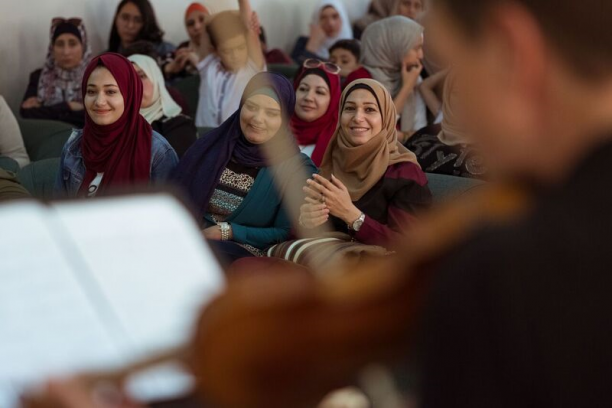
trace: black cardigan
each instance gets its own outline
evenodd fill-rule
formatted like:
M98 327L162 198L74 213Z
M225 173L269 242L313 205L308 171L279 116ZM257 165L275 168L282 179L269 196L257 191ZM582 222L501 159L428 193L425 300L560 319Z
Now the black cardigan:
M197 129L192 118L181 114L181 115L169 119L165 117L151 123L153 129L162 135L170 144L174 149L179 157L180 159L187 150L197 139Z

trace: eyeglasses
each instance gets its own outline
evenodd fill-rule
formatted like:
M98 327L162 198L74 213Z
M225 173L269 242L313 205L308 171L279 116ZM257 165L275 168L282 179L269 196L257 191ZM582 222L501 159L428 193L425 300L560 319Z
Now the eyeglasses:
M67 19L61 17L57 17L52 19L52 25L56 26L62 23L68 23L73 25L77 27L82 23L82 19L81 18L77 18L75 17Z
M337 65L333 63L321 61L313 58L309 58L304 61L303 66L305 68L312 69L321 68L330 74L337 75L341 72L341 68Z

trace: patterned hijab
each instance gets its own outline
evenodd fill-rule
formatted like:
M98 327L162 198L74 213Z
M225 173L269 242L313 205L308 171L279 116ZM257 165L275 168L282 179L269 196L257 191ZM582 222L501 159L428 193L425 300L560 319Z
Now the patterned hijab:
M61 19L54 19L51 25L50 34L50 41L46 61L41 73L38 85L38 99L42 101L43 106L50 106L65 102L77 102L82 103L81 81L86 68L91 59L92 54L84 24L80 20L76 19L65 20ZM83 57L81 63L75 68L71 70L65 70L56 65L53 53L54 43L56 36L56 31L66 24L74 24L80 34L80 40L83 50Z
M152 58L148 56L138 54L134 54L127 58L138 66L145 74L153 86L153 101L152 105L146 108L140 108L140 114L150 123L151 123L164 117L171 118L178 116L182 111L181 107L176 103L169 93L165 85L165 80L157 62Z
M389 166L403 162L411 162L419 165L416 156L400 143L397 138L396 121L396 110L391 95L383 85L373 79L360 79L351 83L342 94L340 114L342 114L348 96L357 89L365 89L374 95L379 105L379 109L382 116L382 131L363 145L355 145L345 133L339 123L326 152L320 170L322 176L329 179L332 174L344 183L348 190L352 201L356 201L363 197L384 175Z
M423 27L409 18L401 16L395 16L380 20L370 25L362 35L361 44L361 63L374 79L383 84L393 97L397 96L402 86L402 61L405 56L416 44L423 34ZM401 130L413 130L417 99L414 91L407 101L401 115Z

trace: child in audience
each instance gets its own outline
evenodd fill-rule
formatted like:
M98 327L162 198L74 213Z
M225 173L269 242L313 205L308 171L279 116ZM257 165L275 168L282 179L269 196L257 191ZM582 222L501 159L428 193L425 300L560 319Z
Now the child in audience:
M84 122L83 105L81 95L81 81L82 75L91 57L91 51L85 29L81 19L75 18L68 19L54 18L51 23L50 40L46 61L44 67L31 73L29 83L22 102L20 113L23 118L38 119L59 120L73 124L78 127L82 127Z
M154 59L148 56L135 54L127 58L133 63L135 69L143 84L143 98L140 113L151 125L153 130L165 137L180 158L197 139L197 131L193 119L182 114L182 109L174 100L166 88L162 72Z
M259 72L265 70L265 61L259 38L259 21L256 13L251 10L249 0L239 0L240 12L226 11L217 14L212 17L207 25L201 48L205 58L198 62L196 57L192 54L192 59L199 71L201 79L199 100L196 117L196 126L201 127L215 127L220 125L232 115L239 107L241 95L250 79Z
M352 39L353 35L352 30L346 9L341 0L320 0L314 12L310 26L310 33L309 37L303 36L298 39L291 55L295 62L302 65L305 60L309 58L323 60L328 60L330 56L329 49L336 41L343 39Z
M349 74L360 68L360 63L359 63L361 55L360 44L359 40L351 39L337 41L329 50L330 56L330 61L334 64L338 65L341 68L340 75L344 83Z
M423 57L423 27L409 18L401 16L394 16L373 23L365 30L361 42L361 63L362 67L350 74L345 83L349 84L356 79L365 78L372 78L383 84L392 95L396 109L401 118L399 140L404 142L413 134L427 125L427 110L424 102L418 90L418 86L422 81L420 74L423 68L421 61Z
M5 156L15 160L21 168L30 163L29 157L24 145L24 142L19 125L13 113L3 97L0 94L0 156Z
M74 131L64 147L60 162L60 170L57 175L55 190L58 195L92 197L105 193L113 187L123 188L157 182L167 178L178 162L177 155L167 141L155 131L140 113L143 96L143 85L131 62L121 55L113 53L106 53L93 59L84 73L82 84L85 109L85 125L83 129Z
M194 2L189 5L185 13L185 26L190 40L180 43L176 51L170 56L164 64L163 68L165 76L169 80L197 74L197 70L190 57L190 53L196 53L198 61L205 57L199 54L201 46L202 35L206 29L206 20L210 13L208 9L200 3Z
M302 72L298 75L294 85L296 90L296 103L295 112L291 120L291 127L303 153L311 157L316 166L320 165L330 140L337 126L341 89L339 73L340 67L330 63L309 59L302 68Z
M153 43L157 54L160 59L165 57L174 51L175 46L170 43L162 41L164 33L159 26L151 3L147 0L122 0L117 7L109 40L108 51L119 53L136 41L143 40Z

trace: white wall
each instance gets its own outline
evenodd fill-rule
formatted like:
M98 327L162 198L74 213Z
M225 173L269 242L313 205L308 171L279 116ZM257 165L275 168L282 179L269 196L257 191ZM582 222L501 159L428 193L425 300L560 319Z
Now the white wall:
M105 50L115 9L120 0L0 0L0 85L0 92L16 112L28 82L29 73L42 66L47 52L50 22L53 17L82 17L85 23L94 53L98 53ZM289 51L298 35L307 34L308 26L314 6L319 0L251 0L253 7L259 14L262 24L266 30L270 46L282 48ZM178 44L187 38L183 22L184 11L192 0L151 0L154 7L160 24L166 33L165 40ZM353 20L364 14L370 0L343 0L346 5ZM237 7L237 0L201 0L214 11Z

